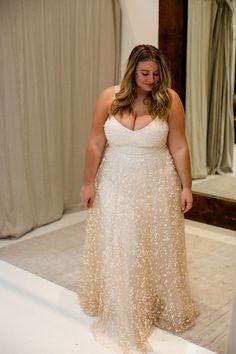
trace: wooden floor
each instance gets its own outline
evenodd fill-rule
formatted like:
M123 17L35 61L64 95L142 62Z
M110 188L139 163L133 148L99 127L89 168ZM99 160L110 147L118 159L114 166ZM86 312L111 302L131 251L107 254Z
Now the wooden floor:
M209 195L195 191L193 194L194 200L193 206L191 210L186 214L186 218L192 220L233 230L236 230L236 199L224 199L217 196Z
M234 146L234 152L233 171L234 172L222 175L209 175L207 178L194 180L192 188L194 197L194 202L192 210L186 215L186 218L204 223L234 230L236 229L236 143Z

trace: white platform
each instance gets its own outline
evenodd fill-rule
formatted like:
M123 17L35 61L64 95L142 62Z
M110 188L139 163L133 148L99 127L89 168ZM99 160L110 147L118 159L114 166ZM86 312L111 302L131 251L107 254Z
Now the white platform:
M85 315L81 310L75 293L53 283L32 274L0 260L0 354L7 354L107 354L112 352L108 350L95 341L89 329L89 325L94 322L95 318ZM213 352L188 342L179 337L170 334L156 328L150 339L150 343L155 351L154 354L213 354Z

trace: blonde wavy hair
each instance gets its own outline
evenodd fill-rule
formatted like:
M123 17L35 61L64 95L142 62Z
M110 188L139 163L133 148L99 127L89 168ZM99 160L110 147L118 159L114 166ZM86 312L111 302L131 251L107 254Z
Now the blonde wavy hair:
M114 99L110 108L110 115L115 115L118 113L122 116L124 112L133 113L133 109L132 106L135 98L136 88L135 74L137 65L139 62L152 61L158 64L159 70L159 79L157 83L149 94L145 102L147 105L149 113L154 120L157 117L162 120L167 120L170 106L171 104L171 96L167 88L171 86L171 80L170 73L162 53L159 49L151 45L139 45L134 47L129 57L125 73L120 85L120 91L116 94Z

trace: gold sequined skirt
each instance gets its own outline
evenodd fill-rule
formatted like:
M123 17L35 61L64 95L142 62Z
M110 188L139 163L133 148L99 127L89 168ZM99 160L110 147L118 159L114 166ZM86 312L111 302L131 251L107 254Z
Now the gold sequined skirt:
M124 354L145 353L153 351L147 340L155 326L174 332L181 332L194 325L195 320L199 313L198 309L190 294L186 263L185 237L184 230L184 219L180 209L180 202L181 184L169 151L166 147L158 151L151 149L118 149L109 146L105 152L96 177L96 196L93 208L89 209L89 213L86 223L86 233L79 274L78 293L81 308L89 315L99 317L90 327L96 339L111 349Z

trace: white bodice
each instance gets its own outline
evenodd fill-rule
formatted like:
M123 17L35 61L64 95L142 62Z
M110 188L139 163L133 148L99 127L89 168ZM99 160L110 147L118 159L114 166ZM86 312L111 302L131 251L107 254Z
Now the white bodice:
M138 130L134 131L128 128L123 125L112 115L106 121L104 125L104 129L108 144L111 147L120 146L148 148L155 148L155 150L161 149L166 146L168 133L169 131L168 123L157 118L155 119L144 127Z

